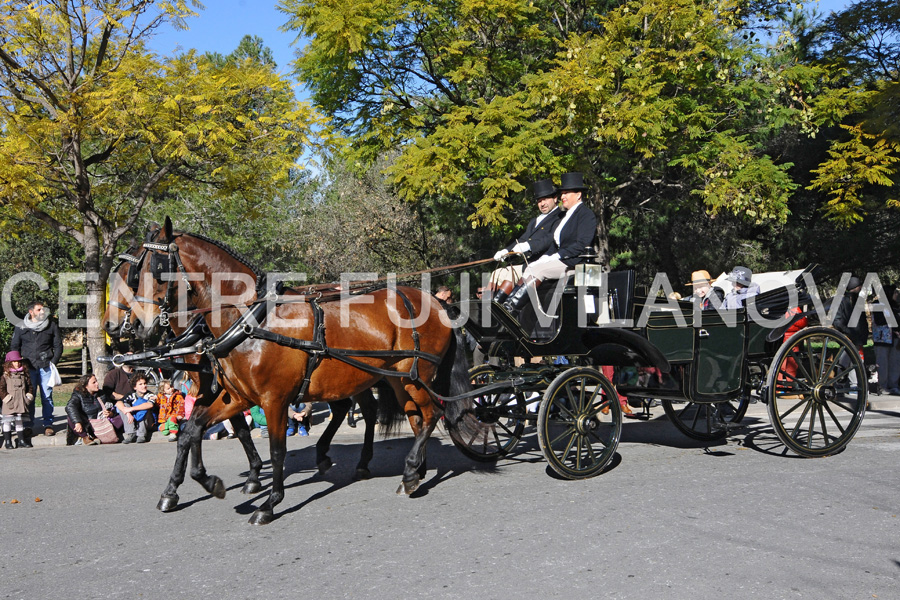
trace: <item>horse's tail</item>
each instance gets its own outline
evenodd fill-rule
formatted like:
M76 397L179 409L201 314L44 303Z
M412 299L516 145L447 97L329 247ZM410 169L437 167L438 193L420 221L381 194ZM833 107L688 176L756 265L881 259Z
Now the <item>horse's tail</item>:
M450 340L450 344L438 368L433 387L434 391L440 395L449 397L462 395L468 393L472 388L468 372L469 368L468 360L465 350L465 341L461 328L454 328ZM472 404L472 398L443 402L444 414L444 423L448 430L452 430L460 428L464 422L463 416L470 411Z
M380 431L384 437L390 437L398 431L402 423L406 422L406 416L398 401L396 394L393 388L387 380L382 379L373 386L378 391L377 404L377 421L380 427Z

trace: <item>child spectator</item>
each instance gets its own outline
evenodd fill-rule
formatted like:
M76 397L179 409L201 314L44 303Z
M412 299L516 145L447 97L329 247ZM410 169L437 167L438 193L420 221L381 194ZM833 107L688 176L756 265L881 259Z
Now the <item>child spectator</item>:
M263 409L258 406L254 405L250 412L254 422L260 429L261 433L261 437L268 437L267 421Z
M156 395L148 391L148 378L142 373L137 373L132 376L130 383L134 391L122 400L120 400L115 404L122 419L124 431L123 443L144 443L150 440L152 432L152 425L155 421Z
M168 436L169 441L176 441L179 428L179 423L185 419L185 400L183 395L175 389L170 380L166 379L161 381L159 385L159 393L157 396L157 404L159 407L159 430L164 436Z
M31 448L32 445L25 434L25 426L27 422L30 428L30 407L34 401L34 390L32 386L31 379L24 365L22 357L18 351L13 350L6 354L3 370L3 374L0 378L0 399L2 399L2 428L6 449L13 449L12 436L13 428L17 436L17 447Z
M288 417L287 436L292 436L295 432L300 436L308 436L308 431L311 426L310 415L312 408L312 403L300 403L296 404L290 404L288 408Z

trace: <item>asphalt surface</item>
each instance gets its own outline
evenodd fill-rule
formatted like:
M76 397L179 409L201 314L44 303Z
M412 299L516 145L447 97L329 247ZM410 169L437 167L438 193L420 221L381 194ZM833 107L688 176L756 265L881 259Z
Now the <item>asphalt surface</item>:
M824 459L801 459L785 453L770 427L762 404L751 404L745 427L726 441L707 446L683 437L656 407L651 421L626 421L617 457L606 473L584 481L560 480L548 468L531 433L510 456L494 464L477 464L463 457L441 433L428 445L429 472L413 497L395 495L410 438L377 439L371 480L352 481L363 428L341 427L331 454L337 465L322 477L313 468L319 424L310 437L288 439L286 494L271 525L253 527L246 522L267 492L246 496L239 493L248 464L236 440L204 442L203 453L209 472L222 476L228 489L225 500L214 499L188 477L179 490L180 504L166 515L154 509L173 465L174 443L59 448L44 444L30 450L0 451L0 598L360 598L451 598L780 599L899 598L900 483L896 475L900 438L900 410L876 396L860 431L844 452ZM265 460L268 456L266 439L254 442ZM270 481L268 460L262 474L264 486Z

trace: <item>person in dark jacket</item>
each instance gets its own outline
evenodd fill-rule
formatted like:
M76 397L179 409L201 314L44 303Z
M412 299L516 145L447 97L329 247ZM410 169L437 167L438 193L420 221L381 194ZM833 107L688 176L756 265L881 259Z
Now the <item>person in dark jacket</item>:
M99 394L100 386L95 375L88 374L81 377L72 394L65 408L68 422L69 430L79 437L84 445L92 445L100 443L94 436L90 423L90 419L97 419L101 415L110 419L117 431L122 429L121 419L117 416L113 416L113 410L107 407L103 396Z
M851 276L848 282L846 291L841 298L837 312L832 325L840 332L845 334L857 348L860 358L864 358L862 350L867 342L869 335L869 328L865 310L861 311L857 318L853 320L853 310L859 300L862 284L858 278ZM851 383L854 387L864 382L857 382L855 370L849 374ZM844 357L840 362L841 366L849 365L849 357Z
M596 235L597 220L595 215L583 202L583 192L588 188L584 185L582 173L574 172L562 175L560 188L561 202L565 213L553 228L550 246L538 260L531 262L525 270L517 287L509 293L509 297L503 305L511 315L516 316L528 300L528 289L540 285L542 280L563 278L568 269L586 260L583 256Z
M539 214L529 221L523 233L513 242L495 253L494 260L501 261L514 252L526 255L528 259L533 261L538 259L545 254L552 244L552 231L561 218L562 213L558 206L558 191L550 178L534 182L533 193L538 206ZM521 266L506 266L492 274L492 281L496 281L497 290L493 300L497 302L501 302L506 299L513 286L513 281L521 278Z
M42 302L34 301L28 307L28 311L21 325L15 328L11 345L11 349L19 352L27 362L33 388L41 392L42 413L45 435L54 435L53 424L53 409L52 388L49 384L51 376L51 363L56 366L63 353L62 337L58 326L50 317L48 312ZM32 403L29 410L29 415L34 425L35 403Z

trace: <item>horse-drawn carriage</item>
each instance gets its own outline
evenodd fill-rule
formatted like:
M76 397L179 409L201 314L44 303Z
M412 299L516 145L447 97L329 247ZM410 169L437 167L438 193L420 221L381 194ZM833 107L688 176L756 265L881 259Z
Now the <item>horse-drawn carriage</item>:
M743 418L749 403L757 399L765 403L776 434L786 447L805 457L825 456L841 450L857 432L867 407L866 371L857 350L847 337L831 327L823 327L818 310L792 310L815 305L806 288L813 269L770 275L764 291L739 310L699 310L699 305L637 295L633 272L602 273L597 265L581 265L562 289L547 290L516 321L500 305L486 303L470 308L469 331L487 350L492 363L475 367L471 373L476 383L509 382L509 388L479 396L467 413L476 434L465 439L453 434L454 443L467 455L478 460L493 460L513 450L528 423L536 423L540 448L551 466L561 476L574 479L589 477L602 471L614 456L623 424L618 394L641 401L658 400L677 428L694 439L709 441L720 439ZM614 385L597 367L604 366L650 370L643 385ZM517 366L511 357L545 357L538 365L525 361ZM537 413L525 409L535 395L541 396ZM552 319L543 311L553 299L559 302ZM496 322L486 326L485 307ZM785 341L785 330L794 332Z
M194 452L191 475L216 497L225 496L222 481L206 474L199 452L202 431L212 423L238 415L253 402L266 410L273 472L271 493L250 522L268 523L282 498L287 406L296 398L337 404L383 380L389 382L415 434L398 492L413 493L424 473L426 440L443 414L454 442L468 457L490 461L507 454L519 441L528 422L536 423L540 445L551 467L564 477L576 479L599 474L614 457L623 425L619 395L659 399L680 430L698 439L716 439L743 416L753 390L767 403L777 435L792 450L806 456L824 456L842 449L857 431L866 408L865 371L852 342L830 327L810 326L783 343L769 326L789 308L810 302L800 276L760 295L748 309L697 312L690 303L660 305L636 291L633 272L604 274L598 265L580 265L572 280L543 286L539 299L517 319L489 300L462 306L469 313L465 327L500 363L467 369L460 330L451 329L437 301L421 289L382 286L341 289L323 287L284 291L228 248L203 236L174 232L168 219L165 227L150 234L141 251L121 266L129 271L112 292L104 323L108 331L147 331L159 326L179 327L178 336L163 346L128 357L116 357L116 364L159 365L186 356L180 367L196 372L203 394L179 439L177 465L158 507L166 512L178 505L177 486L183 481L188 451ZM656 386L615 387L598 366L652 368L658 377ZM260 462L246 432L244 442L252 466L244 492L257 492ZM514 364L512 357L555 357L555 362ZM371 458L371 416L361 464ZM323 450L318 456L320 471L331 465ZM541 401L536 415L527 410L537 395ZM799 316L815 323L819 316L813 311Z

